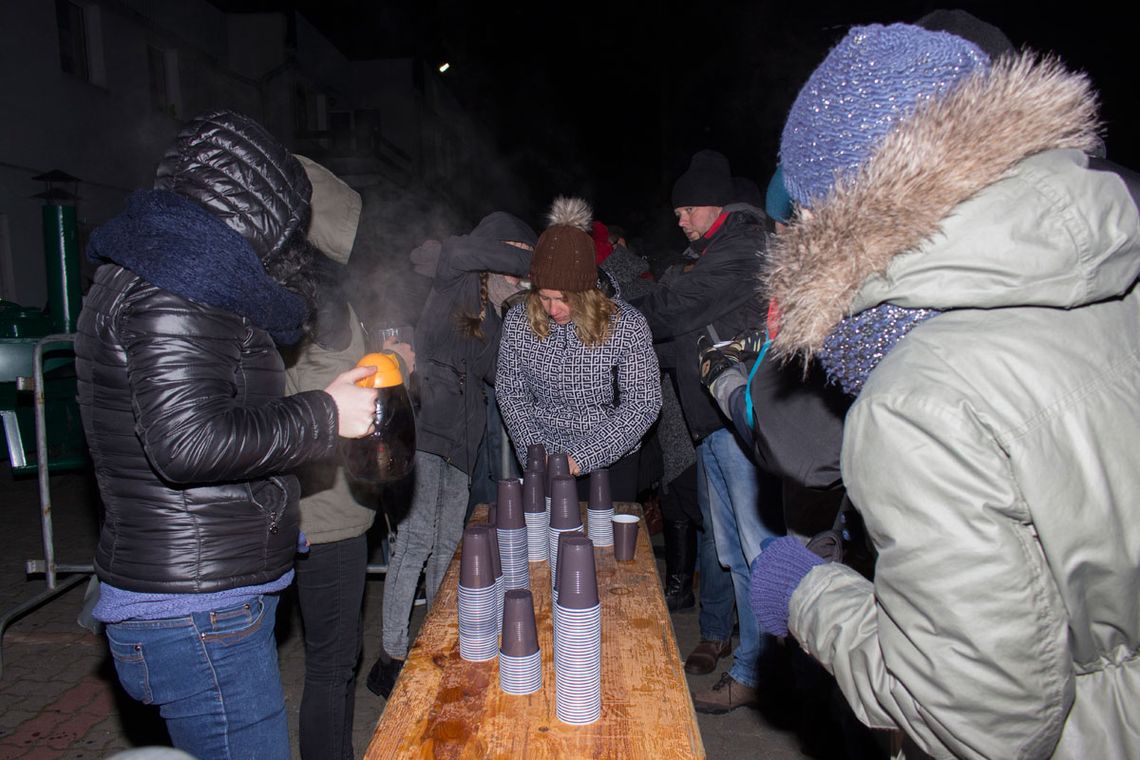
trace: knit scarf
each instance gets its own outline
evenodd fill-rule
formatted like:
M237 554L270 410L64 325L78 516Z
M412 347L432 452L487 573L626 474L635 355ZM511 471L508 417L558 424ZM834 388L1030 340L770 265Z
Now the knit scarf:
M871 373L882 359L918 324L941 313L938 309L906 308L890 304L881 304L840 321L825 340L819 352L819 359L831 383L837 383L848 395L857 396Z
M113 262L138 275L153 285L195 302L236 313L269 332L277 344L290 345L300 340L307 309L304 300L272 279L249 243L236 231L198 204L169 191L157 190L140 190L129 196L126 210L103 225L92 234L86 256L97 263Z

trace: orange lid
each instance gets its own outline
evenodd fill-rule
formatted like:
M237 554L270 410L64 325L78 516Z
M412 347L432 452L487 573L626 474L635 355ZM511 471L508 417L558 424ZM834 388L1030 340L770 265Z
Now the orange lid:
M396 386L404 384L398 361L395 355L390 353L375 352L367 354L358 361L356 366L361 367L365 366L376 367L376 374L355 382L358 386L369 388L383 388Z

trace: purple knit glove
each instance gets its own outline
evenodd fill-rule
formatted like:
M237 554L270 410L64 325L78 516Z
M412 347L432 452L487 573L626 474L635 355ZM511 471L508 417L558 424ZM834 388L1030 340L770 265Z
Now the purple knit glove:
M764 542L762 551L752 563L750 598L753 612L761 629L766 633L778 636L787 636L790 597L805 575L814 567L826 563L822 559L804 547L796 537L786 536Z

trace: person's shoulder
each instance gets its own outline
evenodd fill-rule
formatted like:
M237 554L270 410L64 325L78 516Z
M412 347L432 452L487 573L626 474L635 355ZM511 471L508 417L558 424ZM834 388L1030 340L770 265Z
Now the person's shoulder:
M641 311L623 299L615 298L613 300L617 308L613 317L614 321L619 325L628 329L637 331L648 330L648 324L647 320Z

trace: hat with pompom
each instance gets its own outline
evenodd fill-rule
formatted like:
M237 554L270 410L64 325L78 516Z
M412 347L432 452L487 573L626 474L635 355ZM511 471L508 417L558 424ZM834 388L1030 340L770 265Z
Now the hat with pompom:
M859 26L852 28L811 75L792 106L781 137L780 158L786 188L794 201L806 207L829 193L838 177L857 168L869 157L882 138L923 102L938 96L975 71L988 67L989 57L976 45L956 35L905 24Z
M533 286L540 289L576 292L586 291L595 286L597 281L597 269L595 263L595 247L592 235L592 208L581 198L558 197L554 201L548 215L549 227L541 234L535 247L530 270L530 279Z

